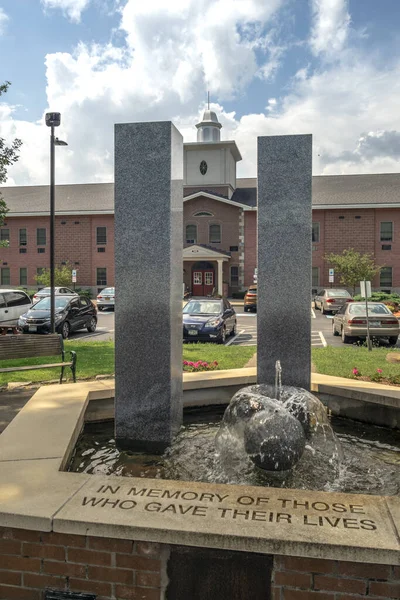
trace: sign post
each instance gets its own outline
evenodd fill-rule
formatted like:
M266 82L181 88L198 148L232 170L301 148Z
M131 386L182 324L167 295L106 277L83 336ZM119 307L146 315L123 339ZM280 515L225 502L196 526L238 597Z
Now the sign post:
M77 280L77 270L72 270L72 277L73 289L75 292L75 284Z
M329 282L331 285L332 288L332 283L334 283L334 270L335 269L331 268L329 270Z
M367 331L367 346L369 351L372 351L372 347L369 330L369 320L368 303L368 299L371 295L371 282L365 280L360 282L360 286L361 296L365 298L366 308Z

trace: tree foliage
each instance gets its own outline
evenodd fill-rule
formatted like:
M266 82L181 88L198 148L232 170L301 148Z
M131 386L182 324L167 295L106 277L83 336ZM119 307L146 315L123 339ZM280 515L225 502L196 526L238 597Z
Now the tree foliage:
M336 254L332 253L325 256L325 260L335 269L335 275L339 277L340 284L353 289L353 295L361 280L372 281L379 272L381 268L375 264L375 260L371 254L362 254L351 248L345 250L340 254Z
M64 265L55 266L54 274L55 278L55 286L70 287L72 282L72 266L68 263ZM37 284L46 287L50 287L50 269L44 269L41 274L34 277Z
M0 185L6 182L7 178L7 168L17 161L19 157L19 149L22 143L20 139L14 139L9 146L7 145L5 139L0 136ZM0 227L4 224L8 209L4 200L2 197L0 189ZM5 93L6 93L11 83L7 81L0 85L0 97ZM0 246L8 246L8 240L0 242Z

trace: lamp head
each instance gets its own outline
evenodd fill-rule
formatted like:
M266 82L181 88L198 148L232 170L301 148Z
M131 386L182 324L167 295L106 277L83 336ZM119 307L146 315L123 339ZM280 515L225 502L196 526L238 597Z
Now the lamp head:
M61 121L61 114L57 112L53 112L49 113L46 113L45 117L45 121L47 126L50 127L52 126L57 127L60 125Z

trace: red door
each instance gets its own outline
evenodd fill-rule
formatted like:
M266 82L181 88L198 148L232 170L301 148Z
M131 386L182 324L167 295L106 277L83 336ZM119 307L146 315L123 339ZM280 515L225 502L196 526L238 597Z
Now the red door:
M211 295L214 288L214 270L206 269L198 269L193 271L192 276L192 292L193 296L206 296Z

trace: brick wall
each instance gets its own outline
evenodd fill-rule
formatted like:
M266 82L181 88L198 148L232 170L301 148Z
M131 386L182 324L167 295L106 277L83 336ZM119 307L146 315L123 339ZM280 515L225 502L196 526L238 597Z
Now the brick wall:
M400 567L392 566L317 559L275 556L274 561L272 596L273 600L355 600L363 598L370 600L400 599Z
M167 582L166 570L169 553L168 546L146 542L5 528L0 528L0 600L43 600L45 588L65 591L95 593L98 600L162 600ZM272 600L355 600L363 598L370 600L400 599L400 566L394 566L316 559L275 556L272 577ZM210 589L210 600L214 598Z
M0 528L0 600L43 600L45 588L76 592L85 592L97 594L97 600L160 600L163 568L165 561L163 547L154 543L54 533L48 533L16 529Z

